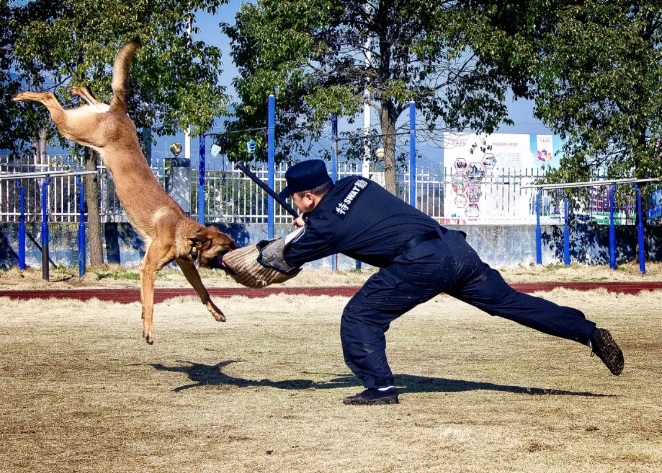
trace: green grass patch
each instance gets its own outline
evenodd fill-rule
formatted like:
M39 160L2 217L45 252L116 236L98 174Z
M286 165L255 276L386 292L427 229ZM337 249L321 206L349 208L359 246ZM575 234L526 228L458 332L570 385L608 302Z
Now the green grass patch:
M545 266L545 269L550 271L566 268L568 267L564 264L563 264L557 263L559 264L552 264Z
M95 272L100 279L128 280L140 280L140 274L135 272L115 273L111 273Z

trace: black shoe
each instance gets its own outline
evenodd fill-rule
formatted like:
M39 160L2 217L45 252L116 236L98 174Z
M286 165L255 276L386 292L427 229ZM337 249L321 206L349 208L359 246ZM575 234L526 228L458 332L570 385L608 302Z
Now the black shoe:
M392 387L387 390L383 391L371 388L364 391L358 394L344 398L343 403L351 405L369 405L392 404L399 404L398 395L396 388Z
M605 329L596 328L593 332L590 338L592 353L599 357L614 375L620 375L624 366L624 357L622 351L612 337L609 331Z

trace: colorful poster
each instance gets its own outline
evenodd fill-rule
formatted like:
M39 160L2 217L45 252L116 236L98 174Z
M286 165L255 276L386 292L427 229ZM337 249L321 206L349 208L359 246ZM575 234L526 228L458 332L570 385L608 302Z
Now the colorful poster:
M536 135L537 153L536 153L538 162L548 163L552 160L554 156L553 149L553 142L552 135Z
M445 134L444 139L444 164L449 178L445 186L444 215L446 224L514 224L531 223L535 218L533 210L535 192L530 189L522 189L523 186L532 184L536 176L543 173L542 166L554 166L559 159L554 152L557 137L549 135L507 134L479 135L472 134Z

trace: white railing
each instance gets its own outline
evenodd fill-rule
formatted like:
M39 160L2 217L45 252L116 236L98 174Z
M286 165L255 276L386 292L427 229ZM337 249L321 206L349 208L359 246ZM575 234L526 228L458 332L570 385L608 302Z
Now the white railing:
M20 192L19 185L23 187L24 196L25 222L41 221L42 184L45 178L23 178L19 179L6 179L0 180L0 221L18 221L20 216ZM51 178L47 188L46 203L51 221L73 222L78 220L80 211L77 196L76 176L60 176ZM38 172L42 173L83 169L82 161L78 158L66 155L42 156L34 155L17 159L11 156L0 156L0 172L13 174Z
M205 221L235 223L267 223L268 196L251 180L227 161L210 160L205 173ZM479 184L473 184L473 193L483 193L484 198L481 202L486 218L481 218L480 224L535 224L536 191L523 187L542 177L537 170L514 171L509 169L496 169L486 174ZM438 172L417 168L416 179L416 208L443 224L460 224L469 223L452 215L452 206L444 200L456 197L454 189L456 173L454 167ZM41 178L15 180L11 179L0 180L0 221L14 222L19 220L20 212L18 183L25 188L25 221L41 222ZM47 196L49 221L66 222L77 222L80 214L78 192L75 175L51 178ZM0 155L0 173L6 173L83 170L82 158L69 156L30 156L19 159ZM102 164L98 169L101 222L126 222L127 218L116 195L111 174ZM543 195L542 209L543 223L559 223L563 208L549 191ZM199 183L197 167L190 168L191 216L197 220ZM152 161L152 169L158 181L165 187L170 176L164 159ZM398 196L409 203L409 173L404 170L397 175ZM344 163L338 165L338 178L362 174L361 164ZM277 165L274 174L274 188L278 193L285 185L286 165ZM269 181L266 163L252 163L252 170L265 182ZM279 205L275 205L275 224L289 223L292 219ZM370 178L383 184L383 174L378 168L367 173ZM600 188L594 192L601 196L606 189Z
M23 186L24 198L24 214L26 222L41 222L42 214L41 201L44 177L33 178L5 179L0 180L0 222L17 222L20 218L20 191L19 186ZM47 187L46 202L49 220L53 222L78 222L80 214L79 197L80 187L76 185L76 176L72 175L52 177ZM3 155L0 159L0 173L7 174L30 173L45 173L63 171L84 171L83 158L69 155L31 156L16 157ZM124 222L128 221L115 192L112 177L105 166L101 164L97 168L100 198L100 213L102 223L111 222ZM165 183L165 170L162 159L152 169L159 182Z

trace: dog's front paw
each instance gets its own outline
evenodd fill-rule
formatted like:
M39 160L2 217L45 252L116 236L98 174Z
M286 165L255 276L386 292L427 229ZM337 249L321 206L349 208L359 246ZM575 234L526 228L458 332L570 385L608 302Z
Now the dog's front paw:
M143 337L149 345L153 345L154 343L154 332L153 328L148 329L146 326L143 331Z
M209 301L207 304L207 307L217 321L221 322L225 322L227 320L222 312L213 302Z

